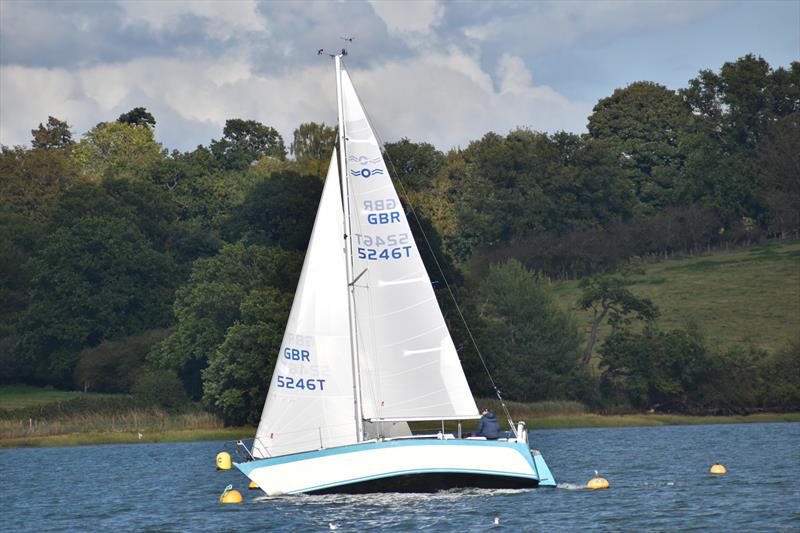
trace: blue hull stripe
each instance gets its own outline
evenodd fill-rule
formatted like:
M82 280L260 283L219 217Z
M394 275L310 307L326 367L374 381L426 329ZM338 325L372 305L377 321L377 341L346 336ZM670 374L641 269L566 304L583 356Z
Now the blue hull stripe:
M398 447L418 446L467 446L512 448L520 452L535 471L535 466L527 446L523 443L514 443L498 441L466 440L410 439L393 441L371 442L351 445L312 451L293 454L272 458L268 458L237 464L240 469L246 474L257 466L276 465L326 456L361 452L367 450Z

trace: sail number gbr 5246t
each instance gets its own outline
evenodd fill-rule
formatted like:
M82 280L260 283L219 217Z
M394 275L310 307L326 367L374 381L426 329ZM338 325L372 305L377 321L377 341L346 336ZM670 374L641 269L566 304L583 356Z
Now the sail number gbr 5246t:
M276 375L276 384L277 388L296 389L314 391L316 390L323 391L326 379L318 378L307 378ZM283 358L287 360L299 362L310 362L311 354L309 350L300 348L286 347L283 351ZM296 337L302 338L300 335Z
M411 256L412 247L409 243L409 235L405 232L382 235L354 234L357 241L356 251L359 259L373 261L407 258ZM366 218L369 225L377 225L392 224L401 222L400 212L395 210L398 202L394 199L364 200L363 205L364 211L368 213Z

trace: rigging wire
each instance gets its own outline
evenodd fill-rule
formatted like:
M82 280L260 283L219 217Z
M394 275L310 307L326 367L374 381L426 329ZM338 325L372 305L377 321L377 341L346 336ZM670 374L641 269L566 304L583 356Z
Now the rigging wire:
M385 159L391 166L395 181L399 186L404 197L434 262L467 333L499 401L512 432L519 438L510 414L501 393L494 380L469 326L464 316L453 291L436 256L435 252L425 232L410 196L398 174L397 169L392 160L379 133L373 126L372 130L375 135ZM362 105L363 110L370 125L375 124L368 110ZM356 96L361 100L357 90L353 85Z

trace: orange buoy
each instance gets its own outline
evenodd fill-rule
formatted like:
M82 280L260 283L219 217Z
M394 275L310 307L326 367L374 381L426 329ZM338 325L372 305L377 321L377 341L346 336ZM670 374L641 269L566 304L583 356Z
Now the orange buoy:
M600 477L591 478L587 484L587 488L591 490L607 489L610 487L609 483L606 478Z
M243 500L241 493L234 489L232 485L228 485L222 494L219 499L220 503L241 503Z
M607 479L601 476L599 476L598 471L595 470L595 475L587 484L587 489L594 490L607 489L610 487L609 483Z
M253 481L251 480L248 487L250 490L254 490L259 489L258 485Z
M724 466L718 463L714 463L716 464L712 465L709 471L711 474L720 475L724 474L728 471L727 470Z

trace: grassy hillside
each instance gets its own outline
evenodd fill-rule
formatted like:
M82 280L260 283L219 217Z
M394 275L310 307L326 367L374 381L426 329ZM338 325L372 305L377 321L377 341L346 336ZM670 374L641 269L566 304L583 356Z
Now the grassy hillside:
M63 391L50 388L42 388L25 385L6 385L0 387L0 409L13 410L40 406L52 403L67 401L84 395L85 394L77 391ZM87 396L96 397L106 397L111 396L94 393L86 393Z
M737 345L751 345L771 352L782 348L800 333L800 242L795 241L750 248L716 252L705 255L644 265L645 274L632 277L634 283L630 288L635 294L650 298L659 308L662 314L657 323L664 329L684 327L690 322L697 323L711 347L728 348ZM572 309L579 322L589 330L591 312L576 310L575 303L580 293L577 281L556 285L555 291L559 304L566 309ZM596 349L610 330L609 326L603 326Z

